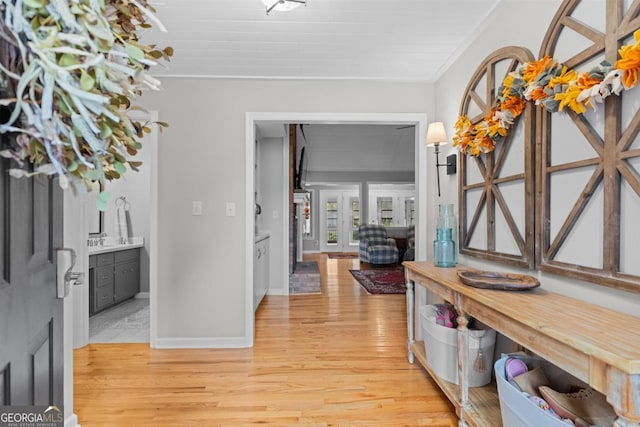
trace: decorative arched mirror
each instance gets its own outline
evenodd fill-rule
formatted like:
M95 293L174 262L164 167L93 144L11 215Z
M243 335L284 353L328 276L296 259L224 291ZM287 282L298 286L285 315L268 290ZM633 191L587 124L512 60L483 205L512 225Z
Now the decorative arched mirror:
M511 130L495 147L493 151L476 156L461 155L459 183L460 253L519 266L532 268L534 264L534 138L535 131L534 110L528 105L511 126ZM489 55L478 67L465 91L459 115L467 117L472 125L479 123L485 118L496 101L496 95L505 77L520 65L533 60L533 56L529 50L521 47L505 47Z
M537 230L540 249L537 262L539 269L628 290L640 291L640 265L635 246L640 239L640 223L637 216L640 211L640 95L637 89L622 91L619 96L611 95L579 115L567 107L566 113L550 114L540 109L538 214ZM612 65L618 60L620 46L633 42L633 34L640 26L640 1L609 0L597 1L568 0L563 2L554 18L541 47L540 56L548 55L580 73L591 70L606 60Z

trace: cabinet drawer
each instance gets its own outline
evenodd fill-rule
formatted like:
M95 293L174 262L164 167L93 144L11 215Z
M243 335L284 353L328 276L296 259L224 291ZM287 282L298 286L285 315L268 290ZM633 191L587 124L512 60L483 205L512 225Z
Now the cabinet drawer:
M119 251L115 252L115 262L117 263L127 261L137 260L139 257L139 249L137 248L133 248L135 249L131 249Z
M100 287L111 286L111 288L113 284L114 274L113 266L110 265L105 267L100 267L96 269L96 287Z
M95 309L96 311L106 307L113 303L114 296L112 287L104 287L102 288L97 288L96 291Z
M113 253L103 253L105 254L101 254L97 255L96 266L100 267L113 264Z

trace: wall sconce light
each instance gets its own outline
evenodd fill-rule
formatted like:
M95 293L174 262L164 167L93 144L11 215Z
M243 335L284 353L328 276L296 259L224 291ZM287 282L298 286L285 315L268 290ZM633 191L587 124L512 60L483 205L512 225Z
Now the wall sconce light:
M456 174L456 153L446 157L447 162L442 164L439 163L439 146L444 145L448 143L446 134L443 122L433 122L428 125L426 144L427 147L434 147L435 150L436 160L437 185L438 189L438 197L441 197L440 184L440 177L439 168L445 166L447 167L447 174Z

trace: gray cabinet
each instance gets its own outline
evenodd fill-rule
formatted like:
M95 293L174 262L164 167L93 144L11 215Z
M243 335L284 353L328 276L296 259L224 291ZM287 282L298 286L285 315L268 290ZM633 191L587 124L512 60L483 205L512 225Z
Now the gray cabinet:
M139 248L123 250L89 256L89 313L92 315L102 310L132 297L139 292L140 281L139 264Z

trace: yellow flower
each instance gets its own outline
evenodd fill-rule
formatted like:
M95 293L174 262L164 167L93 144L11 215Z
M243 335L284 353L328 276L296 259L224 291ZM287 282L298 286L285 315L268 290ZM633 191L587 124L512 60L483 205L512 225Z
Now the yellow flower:
M502 96L504 97L508 97L509 95L510 90L514 80L514 77L510 72L505 78L503 81L503 89Z
M477 144L474 144L469 146L469 154L474 156L478 157L481 153Z
M490 123L488 130L488 136L492 138L493 138L499 135L500 136L504 137L507 133L507 129L501 126L500 122Z
M523 70L523 79L526 83L530 83L534 81L542 72L549 69L553 66L554 62L547 54L544 57L536 61L531 62L526 64Z
M455 128L457 132L460 132L469 129L471 126L471 122L468 118L467 116L461 115L458 119L454 125Z
M583 114L586 110L585 105L581 102L577 101L578 96L581 94L582 90L578 85L572 85L568 87L567 92L555 94L555 100L561 101L557 110L562 111L564 107L568 106L569 107L578 114Z
M599 78L592 78L589 72L585 72L579 76L577 80L577 84L582 90L590 88L602 82Z
M553 88L557 85L567 85L578 78L578 74L576 70L570 70L565 66L563 66L562 70L559 76L552 78L549 82L548 87Z
M537 104L539 104L538 100L539 101L542 100L548 97L547 93L544 92L544 88L540 86L539 86L532 90L529 94L529 99Z
M478 152L483 153L487 153L493 151L495 147L495 143L494 140L487 136L484 136L477 141L477 146L474 148L477 148Z
M514 118L518 117L524 109L526 105L526 101L518 97L513 96L506 99L500 106L500 110L503 111L508 110L512 112Z
M640 30L638 30L633 34L636 41L636 45L630 45L622 46L619 51L620 59L614 64L614 68L624 71L623 82L627 89L634 87L638 84L638 74L640 71Z
M478 129L482 129L482 133L486 136L489 136L490 138L494 138L498 136L505 136L508 130L500 126L500 122L495 118L497 110L491 107L489 114L485 117L484 121L477 126ZM480 132L477 133L480 134Z
M452 139L453 147L460 147L460 151L463 153L466 153L469 145L472 141L473 137L471 134L471 121L465 116L463 115L459 117L454 126L456 130L456 134Z

